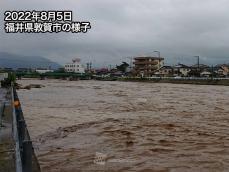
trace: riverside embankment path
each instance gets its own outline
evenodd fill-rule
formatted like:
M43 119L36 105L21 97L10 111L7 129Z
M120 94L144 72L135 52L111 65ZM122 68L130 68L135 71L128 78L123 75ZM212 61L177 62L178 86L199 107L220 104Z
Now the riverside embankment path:
M14 151L14 142L12 138L12 118L11 99L10 94L7 89L1 88L0 89L0 172L15 172L15 168Z
M24 85L33 84L41 84L45 86L41 88L34 88L30 90L19 90L18 93L21 100L24 113L37 156L43 172L66 172L87 171L147 172L151 171L156 172L191 172L195 171L206 172L229 172L229 130L228 126L229 122L229 87L225 86L183 85L182 84L126 82L78 81L46 80L20 80L19 83ZM99 155L106 161L100 165L96 161Z
M7 88L0 88L0 172L40 172L39 164L34 153L31 140L29 138L29 134L26 129L26 123L23 117L23 113L20 108L20 104L17 98L17 94L12 87Z

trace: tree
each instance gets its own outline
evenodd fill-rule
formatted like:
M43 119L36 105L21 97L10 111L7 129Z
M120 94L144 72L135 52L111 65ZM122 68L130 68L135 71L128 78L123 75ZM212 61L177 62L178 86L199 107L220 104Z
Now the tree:
M59 68L59 69L55 71L58 73L65 73L65 69L63 68Z
M193 77L200 77L200 72L197 70L191 70L188 74L188 76Z
M125 73L127 69L129 66L129 64L125 62L122 62L122 64L118 66L116 66L118 70L124 73Z
M16 80L16 76L15 73L10 72L9 74L8 72L8 78L7 78L2 81L1 82L1 86L4 87L10 87L12 82L13 83L15 84Z

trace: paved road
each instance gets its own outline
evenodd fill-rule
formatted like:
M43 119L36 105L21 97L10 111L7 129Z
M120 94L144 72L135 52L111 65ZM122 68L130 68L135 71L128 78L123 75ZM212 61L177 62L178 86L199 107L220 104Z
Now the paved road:
M13 147L14 149L13 142L11 135L11 114L10 99L8 95L7 97L7 90L2 88L0 88L0 104L1 106L4 102L6 104L1 120L2 118L2 124L0 127L0 172L11 172L15 171L14 164L13 153L14 155Z

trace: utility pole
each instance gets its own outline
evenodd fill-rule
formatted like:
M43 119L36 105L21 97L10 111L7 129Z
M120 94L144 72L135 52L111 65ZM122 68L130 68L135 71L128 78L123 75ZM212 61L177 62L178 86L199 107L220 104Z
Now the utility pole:
M211 71L211 80L213 80L214 68L214 66L212 64Z
M160 58L161 57L160 52L161 51L153 51L158 53L158 57Z
M86 63L87 67L87 71L89 71L89 63Z
M197 63L198 71L200 71L200 56L193 56L197 58Z
M130 59L130 68L132 68L133 64L133 57L128 57L126 58Z
M89 65L90 73L92 69L92 62L90 62Z
M111 63L109 66L110 72L112 68L112 67Z
M90 72L91 72L92 66L92 62L88 62L87 64L86 62L87 67L87 71Z

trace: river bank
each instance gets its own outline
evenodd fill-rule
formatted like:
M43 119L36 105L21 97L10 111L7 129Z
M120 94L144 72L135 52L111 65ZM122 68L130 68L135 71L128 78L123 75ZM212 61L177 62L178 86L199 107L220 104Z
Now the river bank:
M186 79L178 78L180 79L170 78L171 79L167 78L118 78L117 80L121 81L134 82L143 82L160 83L164 83L181 84L185 84L202 85L216 85L229 86L229 79L207 79L209 78L203 79Z

